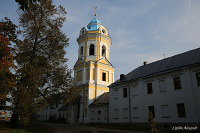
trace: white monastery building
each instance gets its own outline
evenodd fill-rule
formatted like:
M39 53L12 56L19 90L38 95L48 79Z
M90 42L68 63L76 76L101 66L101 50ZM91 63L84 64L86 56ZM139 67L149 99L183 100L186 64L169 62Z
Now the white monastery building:
M200 122L200 58L200 48L183 53L161 60L148 64L144 63L144 65L137 68L132 71L126 75L120 75L120 79L115 82L109 86L110 90L109 95L109 123L142 123L147 122L148 117L148 113L151 111L155 117L155 121L161 123L165 122L170 123L181 123L185 122L192 123L196 123Z

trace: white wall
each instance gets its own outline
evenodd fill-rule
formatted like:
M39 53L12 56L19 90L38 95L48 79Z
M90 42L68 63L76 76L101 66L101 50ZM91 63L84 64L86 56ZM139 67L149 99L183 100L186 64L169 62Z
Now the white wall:
M131 82L129 87L125 85L119 85L115 87L110 88L109 99L109 109L110 119L109 117L111 123L134 122L147 122L148 116L148 106L154 106L155 114L155 121L160 122L200 122L200 105L199 101L200 93L200 87L197 86L196 76L195 72L200 72L200 68L185 69L174 72L171 72L164 74L143 79L138 79L137 81ZM131 117L131 120L127 119L128 120L124 119L123 109L129 107L129 103L128 98L123 98L123 91L124 86L125 87L130 88L130 107L131 115L127 117ZM179 103L184 103L186 113L186 117L178 117L177 109L176 104ZM179 75L181 79L182 89L176 91L174 88L173 78ZM147 89L146 84L151 81L153 85L153 94L147 94ZM164 81L160 84L164 83L160 92L159 81ZM116 115L118 112L118 119L116 119ZM163 118L163 115L168 117ZM162 91L165 90L165 92Z
M97 106L91 106L89 107L90 111L90 123L108 123L108 114L109 116L108 111L108 106L106 103L105 105ZM101 113L100 114L98 113L100 110Z

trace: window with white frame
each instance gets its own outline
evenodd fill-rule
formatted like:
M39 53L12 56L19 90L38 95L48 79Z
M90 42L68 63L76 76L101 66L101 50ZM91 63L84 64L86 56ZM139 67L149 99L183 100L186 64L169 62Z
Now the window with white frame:
M114 109L114 119L119 119L119 109Z
M128 108L123 108L123 119L128 119L128 113L129 115L128 111Z
M113 95L114 99L118 99L118 89L113 89L113 93L114 97Z
M133 119L138 119L139 118L138 111L138 107L133 107Z
M166 92L165 80L164 82L164 80L160 80L159 83L159 88L160 92Z
M137 86L132 86L133 97L134 97L138 95L137 92L138 94L137 90Z
M165 105L161 105L162 117L163 118L169 118L169 114L168 105L167 104Z

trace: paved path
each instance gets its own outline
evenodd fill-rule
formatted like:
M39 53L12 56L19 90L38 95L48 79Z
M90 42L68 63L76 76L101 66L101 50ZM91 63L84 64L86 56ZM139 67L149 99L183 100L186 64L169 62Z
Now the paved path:
M91 133L92 130L92 133L96 133L100 132L98 133L144 133L146 132L136 131L131 131L123 130L109 129L97 128L89 126L76 125L72 125L53 123L40 123L41 126L44 127L48 129L48 133ZM98 132L96 132L94 131L98 131Z

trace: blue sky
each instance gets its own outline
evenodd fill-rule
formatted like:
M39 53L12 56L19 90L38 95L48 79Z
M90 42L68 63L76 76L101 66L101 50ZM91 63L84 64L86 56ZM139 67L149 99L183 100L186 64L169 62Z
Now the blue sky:
M54 0L56 5L62 5L67 10L67 19L62 30L67 34L70 39L68 48L66 48L69 68L72 68L77 59L78 47L76 40L79 34L80 29L88 24L94 16L94 7L97 6L97 17L103 25L107 27L112 38L111 55L111 62L115 68L115 79L116 81L121 73L125 74L142 65L144 61L151 62L158 60L163 59L163 53L167 57L193 49L200 47L200 0ZM10 18L14 23L18 23L17 5L14 0L1 0L0 9L0 17L1 19L6 16Z

